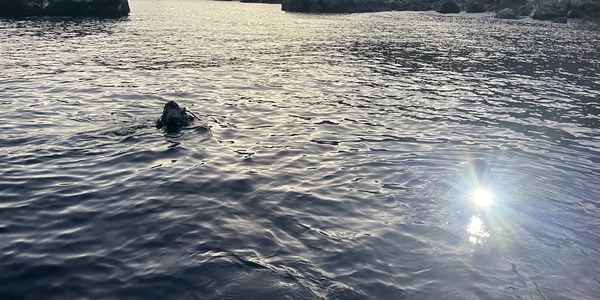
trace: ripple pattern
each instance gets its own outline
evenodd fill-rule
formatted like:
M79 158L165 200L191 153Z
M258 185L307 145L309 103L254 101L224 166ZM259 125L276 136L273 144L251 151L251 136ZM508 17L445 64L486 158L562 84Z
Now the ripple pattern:
M0 19L0 171L0 299L593 299L600 294L600 116L600 26L587 23L555 24L524 20L497 20L487 13L449 16L426 12L396 12L330 15L284 14L277 5L181 0L131 0L132 16L119 20L40 18L14 20ZM207 126L188 127L180 135L165 135L152 126L167 100L175 100L203 117ZM469 167L476 160L486 162L493 175L494 205L485 211L468 201L475 182Z

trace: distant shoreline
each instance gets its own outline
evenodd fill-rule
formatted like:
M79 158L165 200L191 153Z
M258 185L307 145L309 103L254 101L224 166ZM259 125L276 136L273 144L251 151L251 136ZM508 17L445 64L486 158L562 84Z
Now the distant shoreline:
M562 1L552 0L239 0L243 3L259 3L282 4L282 11L309 13L353 13L395 11L436 11L442 13L456 13L461 12L472 13L495 12L497 18L510 19L517 19L523 17L530 17L537 20L546 20L565 24L568 18L573 18L596 22L600 21L600 1L590 0L566 0ZM219 1L232 1L230 0L215 0Z

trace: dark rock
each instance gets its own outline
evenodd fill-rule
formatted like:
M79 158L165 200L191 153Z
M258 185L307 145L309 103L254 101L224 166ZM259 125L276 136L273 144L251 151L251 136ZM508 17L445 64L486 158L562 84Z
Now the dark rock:
M578 10L574 10L572 9L567 12L567 17L570 18L580 18L582 17L581 13L582 12Z
M458 5L453 2L449 1L447 1L440 5L437 11L439 13L459 13L460 11L460 7L459 9Z
M595 21L600 21L600 1L596 0L569 0L569 6L568 17L576 17L590 20Z
M44 16L62 16L85 17L118 17L127 16L130 11L128 0L0 0L0 16L7 17Z
M569 0L541 0L536 6L532 13L532 18L539 20L551 20L567 16L569 5Z
M486 10L483 4L479 1L475 1L477 0L473 1L469 1L466 6L466 12L469 13L481 13L486 11Z
M441 13L458 13L462 8L470 13L489 11L495 11L499 12L503 9L509 8L518 16L508 18L516 18L520 16L531 16L536 19L549 20L564 17L579 17L591 20L600 20L600 0L240 0L244 2L275 2L282 1L282 10L294 12L319 13L346 13L371 12L395 10L406 11L415 11L436 10ZM500 14L497 18L507 18Z
M519 17L519 16L513 9L509 8L504 8L496 13L495 18L500 19L518 19Z
M497 2L496 10L498 11L505 8L510 8L514 10L514 11L518 11L519 10L518 8L523 5L528 1L526 0L501 0Z
M256 3L273 4L282 4L282 0L240 0L241 3Z
M310 11L311 1L307 0L283 0L282 3L282 11L299 12L308 12Z
M551 20L552 23L567 23L567 17L565 16L563 17L559 17Z
M391 2L391 9L398 11L423 11L432 10L436 0L395 0Z
M518 13L519 11L520 16L527 16L531 15L535 7L536 3L536 1L534 0L528 0L518 8Z
M383 0L283 0L282 6L282 10L286 11L295 12L322 13L347 13L370 12L387 11L391 10L391 6L390 2Z
M156 121L156 127L159 129L163 128L166 132L171 133L175 133L181 130L181 128L190 124L194 120L193 116L187 114L185 107L181 107L174 101L170 101L165 104L161 118Z

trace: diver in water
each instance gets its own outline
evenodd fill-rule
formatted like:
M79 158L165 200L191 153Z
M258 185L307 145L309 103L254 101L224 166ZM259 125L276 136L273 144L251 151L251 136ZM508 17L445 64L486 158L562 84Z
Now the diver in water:
M162 115L156 122L156 127L159 129L164 129L168 133L175 133L180 131L182 127L186 126L193 122L194 118L193 113L186 111L186 107L181 107L174 101L170 101L165 104Z

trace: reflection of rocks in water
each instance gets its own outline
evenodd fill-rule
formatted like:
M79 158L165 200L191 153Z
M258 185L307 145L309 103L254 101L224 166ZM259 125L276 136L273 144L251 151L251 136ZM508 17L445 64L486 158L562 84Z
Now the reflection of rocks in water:
M129 5L127 0L83 0L79 1L73 0L2 0L0 3L0 16L16 17L33 16L62 16L85 17L118 17L127 16L130 11Z

